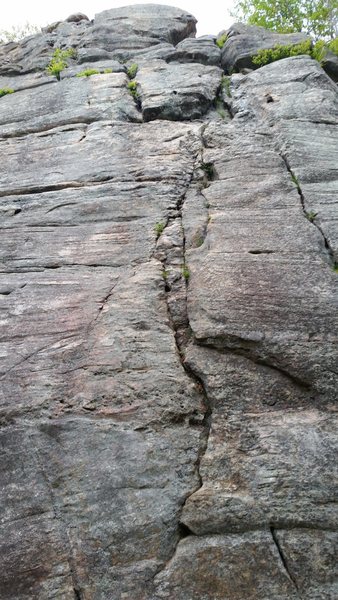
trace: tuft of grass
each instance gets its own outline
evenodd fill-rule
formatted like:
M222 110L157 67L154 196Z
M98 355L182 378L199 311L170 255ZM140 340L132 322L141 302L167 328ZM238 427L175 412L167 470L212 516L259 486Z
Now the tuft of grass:
M137 82L134 80L128 82L128 86L127 86L130 93L133 96L134 100L137 100L138 98Z
M68 63L69 59L74 59L77 57L77 53L75 49L71 48L63 50L59 48L56 48L50 61L46 69L47 73L52 76L55 76L60 81L60 74L64 69L68 67Z
M304 213L306 214L306 218L312 223L316 217L318 213L317 213L313 211L311 211Z
M113 72L111 68L107 68L105 69L104 69L103 73L106 74L112 73Z
M11 88L0 88L0 98L6 95L11 94L15 92L15 90Z
M127 70L127 74L129 78L130 79L134 79L136 75L138 70L138 66L136 63L132 63L128 69Z
M76 77L88 77L93 75L100 74L100 73L101 72L96 69L87 69L85 70L80 72L76 74Z
M216 41L216 45L221 49L222 49L224 45L227 40L228 36L226 33L223 33Z
M223 75L221 81L221 86L222 90L225 90L226 94L229 98L231 98L230 81L230 77Z
M169 276L169 271L165 269L162 272L162 277L164 281L168 281L167 280Z
M215 173L214 171L214 167L213 163L209 162L201 162L200 166L203 171L204 171L206 175L209 180L213 179Z
M182 275L184 278L187 283L188 281L190 276L190 272L188 267L187 264L183 264L182 267Z
M265 49L260 50L257 54L252 57L252 62L259 67L263 66L270 63L286 58L299 55L311 55L312 51L312 44L311 40L305 40L305 41L295 45L282 45L278 44L271 48Z
M193 239L193 246L194 248L198 248L202 246L204 242L204 237L200 234L196 234Z
M333 267L333 269L337 274L338 272L338 263L335 263Z
M154 225L154 230L158 237L159 237L164 230L165 228L165 224L163 222L159 222Z
M224 119L225 119L227 115L225 108L224 110L224 105L221 99L219 98L216 99L215 107L217 112L223 120Z
M299 181L298 179L294 173L292 172L290 172L291 178L293 182L299 191L300 187Z

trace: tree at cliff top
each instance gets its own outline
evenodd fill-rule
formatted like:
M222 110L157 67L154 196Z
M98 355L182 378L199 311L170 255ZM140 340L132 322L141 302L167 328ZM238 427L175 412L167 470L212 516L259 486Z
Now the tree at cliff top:
M33 35L41 31L40 27L27 22L23 25L13 26L7 30L0 30L0 43L6 43L14 41L19 41L24 38L28 36Z
M317 39L334 39L338 34L338 0L238 0L235 3L235 9L232 15L238 19L246 22L252 25L259 25L282 33L305 32L313 36Z

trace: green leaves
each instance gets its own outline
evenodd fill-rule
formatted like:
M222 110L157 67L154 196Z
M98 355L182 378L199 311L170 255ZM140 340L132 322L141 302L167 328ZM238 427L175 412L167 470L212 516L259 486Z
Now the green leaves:
M262 26L280 33L303 32L313 36L317 39L323 38L328 39L332 39L336 37L338 33L338 0L238 0L235 4L235 9L232 14L238 19L246 22L252 25Z
M68 65L68 60L71 58L76 58L77 54L75 49L71 48L63 50L57 47L54 52L50 62L47 67L46 70L48 74L54 76L60 81L60 74Z
M258 66L262 66L281 59L304 54L311 55L311 47L312 45L310 40L294 45L277 45L272 48L260 50L252 59L253 63Z

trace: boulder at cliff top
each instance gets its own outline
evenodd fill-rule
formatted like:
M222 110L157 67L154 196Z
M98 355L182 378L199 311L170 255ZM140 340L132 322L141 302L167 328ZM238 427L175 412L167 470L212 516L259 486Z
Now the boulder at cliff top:
M283 34L277 33L267 30L262 27L246 25L241 23L235 23L227 32L227 38L222 49L222 66L230 74L235 71L239 71L246 68L253 69L258 67L252 61L253 56L257 54L259 50L272 48L278 45L295 45L311 39L303 33Z

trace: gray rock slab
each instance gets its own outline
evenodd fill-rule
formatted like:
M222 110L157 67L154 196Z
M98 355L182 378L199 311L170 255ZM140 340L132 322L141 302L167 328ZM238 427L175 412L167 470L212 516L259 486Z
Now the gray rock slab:
M234 23L227 32L228 37L222 49L222 58L221 60L223 68L229 73L243 69L254 69L258 67L252 61L253 56L257 54L259 50L272 48L277 45L295 45L311 39L302 33L281 34L265 29L262 27L246 25L241 23Z
M141 117L133 99L127 89L128 77L123 73L109 73L80 78L76 77L37 88L26 89L3 97L0 106L0 135L4 137L44 131L63 125L81 123L90 123L107 120L140 121Z
M208 109L215 99L221 83L222 72L220 68L204 66L197 64L167 64L162 61L152 61L141 65L136 76L144 120L149 121L156 119L181 120L191 120L201 117Z
M191 176L194 159L183 144L186 135L186 145L191 133L191 143L196 146L196 136L188 124L183 125L163 123L133 125L114 122L107 124L98 122L90 125L76 124L58 128L48 131L12 139L1 139L0 150L4 157L1 167L0 178L0 195L10 195L72 187L80 187L90 183L104 182L108 180L124 182L133 180L139 183L146 180L161 182L163 175L170 180L174 176L184 188ZM89 82L85 81L80 83L85 89ZM20 170L20 178L16 176ZM159 138L161 145L159 149Z

